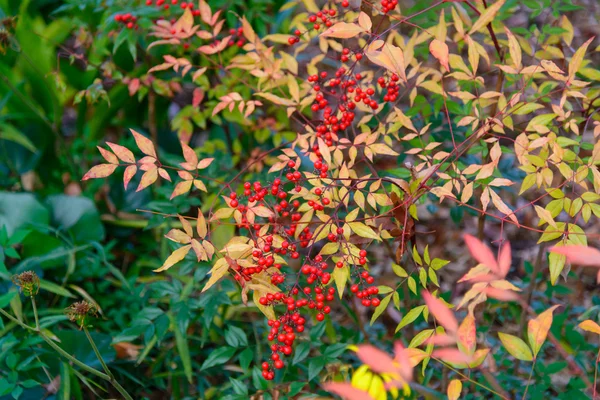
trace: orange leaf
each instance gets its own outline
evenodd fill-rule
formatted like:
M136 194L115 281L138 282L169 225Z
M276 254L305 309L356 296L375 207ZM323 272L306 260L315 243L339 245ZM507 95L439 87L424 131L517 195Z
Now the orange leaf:
M452 311L440 300L432 296L428 291L423 292L423 297L428 307L429 311L435 318L448 332L455 333L458 328L458 323Z
M114 172L118 165L112 164L100 164L93 167L83 176L82 181L95 178L104 178L110 175Z
M435 57L448 72L450 71L449 64L449 53L448 46L443 42L437 39L431 41L429 47L430 53Z
M351 38L365 31L362 27L353 23L339 22L329 28L321 34L321 37L326 37L339 38L344 39Z
M600 251L594 248L585 246L577 245L567 245L566 246L554 247L550 248L550 252L565 255L567 259L570 263L585 266L600 267Z
M107 141L107 145L110 147L120 160L121 160L128 163L135 163L135 158L133 153L128 149L120 145L114 143L108 142Z
M471 235L465 234L464 237L465 242L473 258L480 263L488 267L491 271L496 273L500 273L500 270L495 258L491 250L478 239Z
M135 165L130 165L126 169L125 168L123 180L124 178L124 188L127 189L127 187L130 181L137 171L137 166Z
M119 160L118 159L114 154L105 149L100 147L101 146L97 146L103 158L111 164L119 164Z
M137 145L140 150L145 154L152 157L157 158L154 146L151 140L140 134L132 129L129 129L133 135Z
M136 192L142 190L150 185L156 181L158 177L158 170L155 166L155 168L150 169L143 174L137 189L136 188Z

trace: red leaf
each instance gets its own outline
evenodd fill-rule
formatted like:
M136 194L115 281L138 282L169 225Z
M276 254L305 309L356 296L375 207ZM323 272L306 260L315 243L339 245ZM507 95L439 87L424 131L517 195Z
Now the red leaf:
M323 385L324 389L330 392L338 395L344 399L349 400L373 400L369 393L363 391L353 387L350 383L342 383L330 382Z
M83 176L82 181L95 178L102 178L106 177L110 175L114 172L118 165L112 164L101 164L93 167Z
M478 239L471 235L465 234L464 239L473 258L479 262L479 263L483 264L493 271L491 272L500 273L500 270L495 258L491 250Z
M567 245L565 246L553 247L549 250L554 253L565 255L569 263L580 265L594 267L600 267L600 251L594 248L578 245Z
M131 80L128 85L129 95L132 96L139 90L140 84L140 80L137 78L135 78Z
M455 333L458 328L458 323L452 311L440 300L432 296L428 291L423 292L423 297L428 307L429 311L436 319L448 332Z
M204 91L200 88L196 88L195 90L194 88L193 95L192 106L194 107L198 107L202 101L204 97Z

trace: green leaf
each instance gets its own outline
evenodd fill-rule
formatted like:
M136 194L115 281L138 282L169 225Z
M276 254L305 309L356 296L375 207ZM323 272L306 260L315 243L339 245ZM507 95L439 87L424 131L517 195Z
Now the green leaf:
M0 308L3 308L10 304L10 302L12 299L17 293L16 291L12 291L0 296Z
M520 360L525 361L533 361L533 355L530 348L528 346L523 340L515 336L499 332L498 335L501 341L505 348L511 355Z
M212 351L206 359L202 365L200 369L201 371L212 367L226 363L235 353L236 349L232 347L221 347Z
M409 276L407 281L409 289L416 295L417 293L417 287L415 279L411 276Z
M250 365L254 358L254 353L249 347L245 349L239 354L239 358L240 366L244 371L247 371Z
M296 365L298 363L302 361L308 356L310 349L310 343L308 342L301 342L296 348L294 352L294 356L292 361L292 365Z
M319 375L319 374L327 363L327 359L324 357L318 357L316 358L311 358L309 362L308 371L308 380L310 381Z
M40 289L45 290L64 297L75 298L75 296L67 289L52 282L44 280L45 279L40 279Z
M5 124L0 124L0 139L11 141L15 143L19 144L32 152L36 152L37 149L30 140L30 139L11 125Z
M239 328L234 326L230 326L225 333L225 340L230 346L235 347L244 347L248 345L247 335L243 330Z
M395 332L397 332L404 327L413 322L419 317L425 308L427 306L423 305L414 308L409 311L402 319L396 328Z
M380 304L377 306L372 316L370 323L370 325L374 325L373 324L376 320L383 312L387 307L392 297L392 294L389 294L381 300Z
M178 324L176 324L173 317L171 315L171 322L175 334L176 344L177 350L182 362L185 375L187 379L190 384L192 383L192 373L191 356L189 351L189 347L187 338L184 333L180 331Z

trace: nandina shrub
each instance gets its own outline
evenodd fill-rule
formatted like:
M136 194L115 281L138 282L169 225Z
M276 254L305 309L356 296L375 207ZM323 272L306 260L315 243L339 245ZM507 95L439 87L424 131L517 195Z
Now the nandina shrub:
M290 24L291 35L280 33L259 37L245 17L240 18L241 28L218 42L185 49L199 52L225 74L241 73L249 93L226 92L212 108L211 115L227 114L252 120L283 109L297 131L293 138L257 155L226 179L212 175L216 161L189 146L190 135L180 135L183 163L167 163L151 139L132 129L141 157L114 142L99 150L107 162L93 167L82 179L103 178L123 168L125 188L139 171L138 192L161 180L174 181L170 197L197 195L206 200L192 214L163 215L182 224L165 236L178 245L156 273L171 273L185 257L213 264L203 293L228 278L237 282L244 304L256 306L265 315L270 353L260 366L265 380L278 380L296 346L310 328L343 311L339 303L357 304L371 311L371 324L391 309L403 313L397 324L394 359L372 346L359 346L356 353L365 366L352 377L352 385L331 383L325 387L349 399L381 398L410 395L410 388L429 395L424 385L457 399L463 388L474 396L512 397L506 378L495 378L496 359L519 359L513 369L525 388L515 390L525 398L541 361L555 358L541 351L547 338L568 364L573 382L568 390L595 395L592 365L573 360L557 336L573 334L569 332L551 333L554 312L559 305L551 296L534 307L531 299L539 272L551 286L570 276L569 263L599 266L598 253L585 246L598 235L590 230L600 212L600 171L598 71L589 59L594 38L578 38L571 22L563 15L548 32L524 29L501 23L520 6L512 2L440 1L410 15L401 14L395 0L376 3L347 1L319 5L307 0ZM418 231L420 220L436 216L465 224L464 241L476 264L456 280L448 272L447 249L430 247L430 235ZM159 39L149 47L180 45L183 38L212 38L220 32L220 16L201 0L196 14L188 7L177 21L158 20L151 30ZM511 254L509 242L534 237L541 246L527 287ZM164 56L165 62L149 69L154 75L171 69L194 82L207 71L183 57ZM218 247L212 235L220 226L234 224L235 234ZM220 57L235 34L242 50L225 64ZM431 10L439 13L439 21L422 26L412 22ZM554 395L562 390L543 384L535 392ZM590 319L579 327L600 334L600 328ZM491 235L498 250L497 256L481 241ZM257 164L269 166L268 174L251 175ZM450 309L453 303L465 315L460 324ZM505 306L500 323L494 322L493 311ZM199 94L192 106L206 106ZM421 376L412 370L421 364ZM384 345L391 348L392 334ZM432 383L430 368L438 379Z

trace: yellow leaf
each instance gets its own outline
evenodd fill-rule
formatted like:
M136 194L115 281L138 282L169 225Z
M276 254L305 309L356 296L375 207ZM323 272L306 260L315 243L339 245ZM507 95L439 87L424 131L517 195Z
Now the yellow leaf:
M522 55L521 48L517 40L510 30L505 27L505 31L508 37L509 51L513 64L516 69L520 70L522 66Z
M447 389L448 400L457 400L459 397L461 393L462 389L462 383L461 381L457 379L453 379L450 383Z
M525 361L533 361L533 355L530 349L525 342L521 339L515 336L499 332L498 334L501 341L505 348L511 355L520 360Z
M587 41L580 47L578 49L573 56L569 64L568 69L568 80L572 80L577 72L581 66L585 53L589 45L594 39L593 37Z
M191 245L186 245L176 250L167 258L162 266L153 272L161 272L167 270L174 265L183 259L187 254L191 248Z
M95 178L103 178L108 176L112 174L119 165L113 164L101 164L93 167L83 176L82 181Z
M286 106L293 106L297 104L294 101L282 98L277 96L270 93L264 93L260 92L262 93L256 93L255 95L262 97L276 104Z
M493 21L496 15L499 10L504 4L506 0L498 0L493 4L483 11L476 22L474 23L469 32L469 36L486 26Z
M351 222L347 224L349 225L353 232L354 232L359 236L366 238L368 238L380 241L381 239L379 235L373 231L373 229L363 223L359 222Z
M154 146L151 140L140 134L132 129L131 130L132 135L133 134L134 138L139 149L145 154L152 157L157 158Z
M595 333L600 335L600 326L595 322L591 320L586 320L582 322L577 326L583 330L590 332Z
M207 234L208 230L208 226L205 218L200 208L198 208L198 215L197 219L196 228L198 235L201 238L205 238Z
M560 305L555 305L542 313L536 318L529 321L527 333L530 346L533 351L534 358L537 355L542 346L545 341L553 320L553 311Z
M229 264L226 258L220 258L215 264L212 268L210 272L211 276L202 290L203 293L216 283L224 276L228 273L229 268Z

